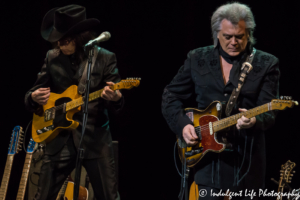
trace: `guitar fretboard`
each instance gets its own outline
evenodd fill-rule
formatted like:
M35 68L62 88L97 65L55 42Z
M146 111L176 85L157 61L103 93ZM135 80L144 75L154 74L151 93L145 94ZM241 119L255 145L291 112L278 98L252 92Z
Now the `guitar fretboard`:
M9 181L10 176L11 172L11 170L13 162L14 155L10 155L8 154L6 163L3 176L1 184L0 193L0 200L5 200L6 195Z
M74 100L67 103L66 104L66 111L68 111L84 104L84 100L83 97L81 97L79 98ZM89 101L91 101L100 98L102 93L104 89L100 89L102 90L99 90L90 94L89 95ZM122 82L123 83L119 82L121 83L116 83L115 85L111 86L109 86L111 90L114 90L123 89L125 83L126 86L126 83ZM129 81L128 82L129 84Z
M62 200L60 199L64 196L68 182L68 178L67 178L59 192L57 197L56 200Z
M249 111L239 113L221 120L214 122L213 123L213 128L214 132L215 132L219 131L236 124L238 119L239 119L243 116L250 118L254 117L258 115L266 112L272 110L271 105L271 103L268 103L261 106L248 110Z
M32 159L32 153L27 153L26 156L24 165L21 178L18 191L16 200L23 200L24 198L26 188L28 177L29 172Z
M79 98L74 100L67 103L66 106L66 111L68 111L84 104L83 97L81 97ZM100 98L103 91L103 89L100 90L95 92L94 92L90 94L89 95L89 101L96 100L94 99Z

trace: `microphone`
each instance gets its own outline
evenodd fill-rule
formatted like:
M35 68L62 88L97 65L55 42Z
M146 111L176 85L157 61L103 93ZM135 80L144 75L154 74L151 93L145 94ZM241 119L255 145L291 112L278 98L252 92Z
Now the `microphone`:
M102 32L98 37L94 39L89 41L87 44L85 44L84 48L86 49L88 46L89 48L92 47L101 42L106 41L109 39L110 39L111 35L110 33L106 31L107 32Z

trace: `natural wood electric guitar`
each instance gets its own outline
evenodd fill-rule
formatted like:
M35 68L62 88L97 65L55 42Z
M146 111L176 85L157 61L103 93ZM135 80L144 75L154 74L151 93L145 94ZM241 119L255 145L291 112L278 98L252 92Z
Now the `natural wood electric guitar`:
M73 200L74 186L74 182L70 176L69 176L65 182L64 183L62 187L59 192L58 196L57 196L56 200ZM88 198L88 189L82 186L79 186L79 191L78 200L87 200Z
M72 85L66 90L62 94L51 93L47 104L43 106L43 114L39 115L35 114L33 115L32 130L32 137L34 141L39 143L43 141L49 142L57 136L61 130L66 129L75 129L78 127L79 123L73 120L72 119L74 114L81 110L81 107L84 103L84 98L78 94L76 85ZM140 79L136 78L137 79L129 78L131 79L122 80L118 83L112 86L108 86L113 90L130 89L133 87L137 87L140 83ZM103 91L102 89L89 94L89 101L91 101L100 98Z
M179 155L182 161L186 160L187 167L192 167L200 161L203 157L203 156L209 152L213 152L220 153L225 149L226 145L218 141L217 138L218 131L221 131L237 123L237 120L244 116L248 118L251 118L260 114L273 110L283 110L288 107L290 108L299 103L295 101L288 99L274 99L269 103L260 106L238 114L219 120L222 110L222 106L219 101L215 101L210 104L205 110L199 110L192 108L186 108L185 110L187 115L191 120L194 124L195 129L196 133L201 140L202 141L192 147L187 147L185 141L178 139L177 142L179 151Z
M27 152L26 155L23 169L21 178L17 195L17 200L24 200L25 193L28 179L28 176L31 164L32 159L32 155L34 151L36 148L36 144L31 138L27 148Z
M297 165L295 163L288 160L285 164L281 166L280 175L279 185L278 190L278 194L283 194L284 189L286 184L291 183L291 180L294 172L292 172L293 168ZM277 198L277 200L282 200L282 195L278 195Z
M0 200L5 200L8 186L9 181L10 177L13 160L15 154L22 150L22 146L21 145L23 138L23 131L22 127L18 126L15 126L13 130L11 138L10 143L8 150L8 154L6 163L3 176L2 179L0 191Z

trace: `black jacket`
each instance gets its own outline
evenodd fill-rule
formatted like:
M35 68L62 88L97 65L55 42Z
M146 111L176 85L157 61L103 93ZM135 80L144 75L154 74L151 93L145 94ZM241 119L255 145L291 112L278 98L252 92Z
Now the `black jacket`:
M241 64L247 59L245 54L239 63L234 63L230 73L229 80L225 86L224 82L219 57L218 47L208 46L193 50L189 52L183 66L180 69L169 85L165 88L162 99L162 113L172 131L176 133L179 138L182 138L182 130L188 124L193 124L190 120L181 110L188 106L183 103L194 95L199 109L205 109L213 100L228 101L233 89L237 87ZM264 187L265 165L265 139L263 131L273 125L275 120L275 114L272 110L256 117L256 124L250 129L238 131L234 126L230 132L234 132L236 141L234 151L230 152L225 151L221 153L208 153L195 167L197 172L195 176L196 183L217 188L235 190L237 187L258 189ZM247 77L237 102L237 107L242 108L250 109L269 102L274 98L278 98L279 78L280 73L277 58L258 49L252 63L253 69ZM244 174L246 174L242 181L237 184ZM239 168L242 168L239 173Z
M35 112L39 105L31 99L31 93L37 89L43 87L50 87L50 91L54 93L61 93L72 85L78 85L82 75L84 66L82 63L80 65L76 65L74 55L68 57L56 49L54 50L50 50L41 71L35 84L25 95L25 106L30 111ZM124 101L123 97L117 102L109 102L101 98L100 99L89 102L88 113L88 119L83 144L85 151L84 158L95 158L103 156L111 148L112 142L109 126L109 121L107 108L111 108L116 111L121 109ZM101 89L106 86L106 82L111 81L116 83L120 81L120 77L116 65L116 58L115 54L100 47L98 54L91 76L90 93ZM70 135L70 131L62 131L57 137L46 145L46 153L52 155L59 151L63 146ZM80 123L77 129L72 131L75 145L77 148L81 137L82 122L83 112L78 112L72 118Z

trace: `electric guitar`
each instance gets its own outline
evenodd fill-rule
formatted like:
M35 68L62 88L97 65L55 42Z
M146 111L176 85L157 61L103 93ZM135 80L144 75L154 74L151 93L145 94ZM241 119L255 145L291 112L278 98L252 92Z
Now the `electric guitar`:
M23 169L21 178L17 195L17 200L24 200L25 193L28 177L29 172L31 164L32 156L33 153L36 148L36 144L31 138L28 145L27 150L26 156Z
M43 114L39 115L35 114L33 115L32 130L32 137L34 141L39 143L44 141L49 142L57 136L61 130L66 129L75 129L78 127L79 123L73 120L72 119L74 114L80 111L81 107L84 103L84 98L78 94L76 85L72 85L61 94L51 93L47 104L43 106ZM136 78L137 79L129 78L131 79L122 80L109 88L113 90L127 89L131 89L133 87L137 87L140 83L140 79ZM101 97L101 95L104 89L89 94L89 101L92 101Z
M283 190L284 190L286 184L291 183L291 178L292 180L293 173L295 173L295 171L292 172L293 168L297 165L295 163L288 160L285 164L281 166L280 175L279 185L278 190L278 194L283 194ZM278 195L277 198L277 200L282 200L282 195Z
M198 163L208 152L212 152L219 153L223 151L226 147L225 143L219 142L217 138L218 131L221 131L237 123L237 120L244 116L248 118L251 118L260 114L273 110L283 110L288 107L291 108L295 105L299 105L297 101L293 101L290 97L286 97L286 99L274 99L269 103L265 104L241 113L219 120L221 116L222 111L222 107L221 102L217 101L212 102L205 110L200 110L192 108L186 108L185 111L187 115L194 124L195 130L196 133L201 140L202 141L192 147L188 147L184 140L178 139L177 141L179 156L182 162L185 161L188 167L192 167Z
M0 200L5 200L8 186L9 181L12 167L14 155L23 149L22 148L21 144L23 139L23 131L22 127L18 126L15 126L13 130L9 146L8 150L8 154L6 163L2 180L1 184L0 193Z

